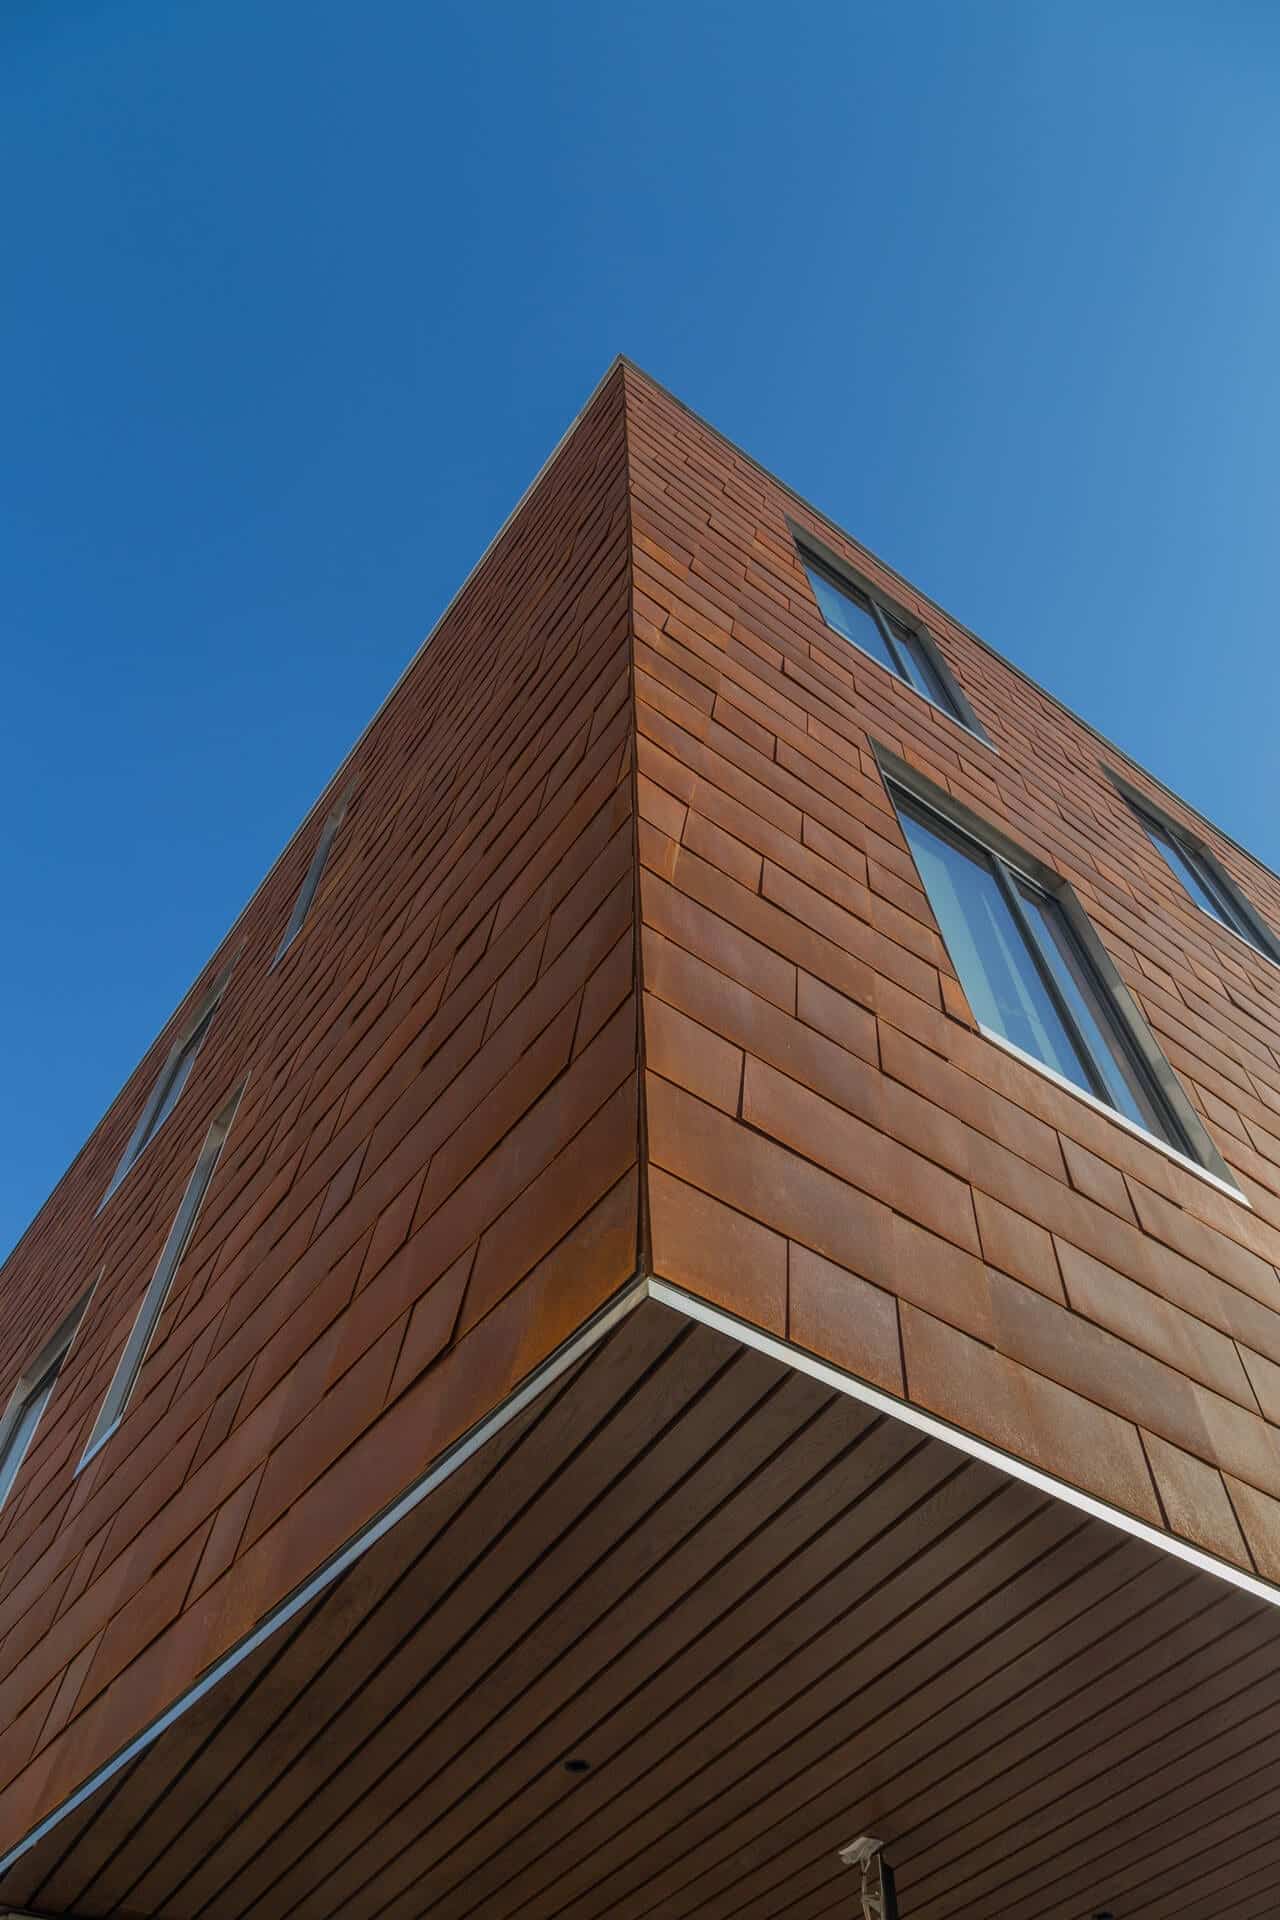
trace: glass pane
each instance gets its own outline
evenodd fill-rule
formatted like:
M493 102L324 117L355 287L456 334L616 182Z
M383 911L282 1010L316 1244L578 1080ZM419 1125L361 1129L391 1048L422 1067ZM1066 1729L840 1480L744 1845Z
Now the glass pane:
M1250 942L1256 944L1255 932L1207 860L1175 843L1185 865L1195 875L1204 894L1214 903L1218 915L1224 923Z
M803 562L821 612L827 625L900 677L899 669L868 606L809 563Z
M943 683L918 636L895 620L889 619L887 623L899 648L908 679L918 692L945 710L954 714L954 706Z
M56 1368L34 1389L22 1407L0 1463L0 1506L4 1502L13 1483L53 1388L56 1377Z
M1114 1106L1127 1117L1155 1134L1168 1138L1169 1127L1153 1099L1138 1068L1130 1058L1105 1011L1097 987L1058 906L1033 888L1018 887L1034 934L1058 986L1089 1047Z
M345 813L345 801L327 819L272 965L281 959L300 930L309 912L326 865L329 852Z
M177 1103L193 1065L197 1043L194 1035L175 1063L147 1132L146 1140L152 1138L162 1125ZM139 1142L139 1151L145 1142Z
M948 834L940 822L936 827L903 808L902 821L916 864L951 958L978 1021L1084 1089L1094 1090L1088 1073L1054 1005L1020 929L997 880L989 858Z
M1212 892L1219 905L1219 910L1228 925L1243 938L1255 946L1260 946L1258 935L1252 925L1217 881L1211 870L1207 866L1204 870L1204 883Z
M175 1276L186 1251L202 1201L208 1189L239 1100L240 1093L210 1128L149 1287L140 1307L90 1439L90 1452L123 1417L151 1340L163 1312Z
M1185 850L1172 835L1167 834L1151 822L1143 820L1146 831L1172 871L1193 900L1216 919L1252 940L1252 932L1242 925L1240 916L1230 908L1216 882L1189 850Z
M134 1158L159 1130L175 1107L189 1077L202 1040L212 1020L215 1009L211 1007L191 1034L173 1066L145 1135L139 1141Z

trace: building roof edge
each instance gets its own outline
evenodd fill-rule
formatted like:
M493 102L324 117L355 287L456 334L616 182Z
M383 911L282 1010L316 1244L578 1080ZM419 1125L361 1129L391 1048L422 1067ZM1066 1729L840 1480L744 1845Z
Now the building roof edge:
M429 645L542 480L547 475L623 361L623 355L615 354L576 413L445 605L357 736L257 881L177 999L107 1101L79 1147L52 1184L12 1246L0 1254L0 1277L16 1258L63 1181L71 1174L150 1049L173 1021L218 955L230 945L242 920L287 853L346 772L360 748L413 671Z
M639 364L622 354L615 361L666 397L694 421L723 442L765 478L842 539L857 548L905 590L923 601L929 608L1057 708L1085 729L1100 745L1152 783L1161 792L1280 885L1280 873L1225 830L1040 682L963 622L900 571L798 491Z

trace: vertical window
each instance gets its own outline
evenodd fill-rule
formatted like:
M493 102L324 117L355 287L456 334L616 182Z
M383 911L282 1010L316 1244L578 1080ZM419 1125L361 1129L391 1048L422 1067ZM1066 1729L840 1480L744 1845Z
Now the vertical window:
M148 1348L194 1228L198 1212L210 1184L243 1091L242 1085L211 1125L154 1274L146 1292L81 1461L81 1467L98 1451L122 1420Z
M74 1338L87 1300L87 1295L67 1318L19 1381L0 1420L0 1508L7 1500L54 1389L61 1367Z
M0 1459L0 1507L4 1502L13 1484L52 1391L57 1377L59 1363L55 1362L46 1374L32 1386L15 1409L12 1428Z
M274 968L294 941L306 918L317 890L334 840L342 823L347 803L345 799L330 813L325 823L283 936L272 963Z
M890 647L886 633L873 612L871 602L839 583L812 561L804 559L803 564L824 620L831 629L902 678L907 677Z
M173 1111L189 1078L200 1046L213 1020L222 989L220 984L194 1024L174 1046L154 1086L100 1205L104 1205Z
M1107 988L1057 894L926 804L895 790L893 794L903 829L945 944L981 1027L1183 1154L1198 1148L1166 1099L1120 1007Z
M1259 950L1270 954L1270 948L1255 917L1227 877L1195 842L1172 827L1159 822L1142 807L1134 807L1148 836L1186 892L1201 909Z
M799 548L800 558L826 625L973 732L977 730L976 719L961 700L928 639L812 555Z

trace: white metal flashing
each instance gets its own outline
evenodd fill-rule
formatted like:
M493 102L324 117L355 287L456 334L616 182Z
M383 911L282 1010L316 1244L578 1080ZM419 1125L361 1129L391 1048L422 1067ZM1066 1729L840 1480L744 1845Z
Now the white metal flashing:
M649 1301L706 1326L943 1443L1243 1591L1273 1607L1280 1607L1280 1589L1147 1523L761 1329L664 1280L651 1276L635 1279L596 1316L520 1384L497 1408L437 1460L420 1478L219 1659L167 1709L97 1770L0 1860L0 1876L144 1751L277 1631L316 1599L458 1468L594 1347L636 1308Z
M1102 1521L1235 1586L1274 1607L1280 1607L1280 1588L1145 1522L907 1402L898 1399L815 1356L757 1328L664 1281L651 1278L647 1286L651 1298L721 1332L855 1399Z
M0 1878L36 1844L153 1743L279 1629L304 1610L459 1467L604 1338L608 1332L648 1297L648 1286L642 1281L631 1285L521 1383L496 1409L449 1449L386 1510L355 1535L298 1588L264 1616L262 1620L203 1673L198 1680L34 1828L0 1860Z
M1234 1202L1252 1211L1252 1203L1234 1180L1224 1179L1150 1130L1133 1121L1117 1109L1067 1078L1056 1070L997 1031L979 1022L978 1029L983 1037L1047 1079L1060 1089L1161 1154L1185 1171L1213 1187Z

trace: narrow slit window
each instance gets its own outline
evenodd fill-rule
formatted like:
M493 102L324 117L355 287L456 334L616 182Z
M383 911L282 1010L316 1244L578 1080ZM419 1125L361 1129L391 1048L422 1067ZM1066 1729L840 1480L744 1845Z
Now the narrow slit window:
M803 563L821 613L827 626L901 678L906 678L869 600L837 581L813 561L805 559Z
M833 568L799 548L800 559L826 625L971 731L977 730L973 716L962 707L928 640L903 620L887 611L875 598L839 576Z
M277 965L292 944L305 922L324 871L333 842L341 826L346 809L345 799L327 818L279 946L271 966Z
M19 1381L0 1420L0 1509L4 1506L16 1480L54 1390L61 1368L75 1336L87 1299L87 1294L62 1324L32 1365Z
M0 1508L7 1498L52 1392L58 1374L58 1363L55 1363L40 1381L34 1383L15 1411L14 1423L0 1460Z
M215 1120L208 1133L154 1273L136 1317L82 1459L82 1467L95 1454L115 1430L124 1416L144 1359L195 1226L201 1204L207 1192L243 1091L242 1085Z
M1266 950L1256 925L1243 903L1233 896L1235 890L1194 843L1162 825L1142 810L1138 815L1147 835L1190 897L1202 910L1258 949Z
M197 1055L215 1015L220 994L219 988L195 1023L175 1046L154 1086L100 1205L108 1200L175 1108L190 1076Z
M981 1027L1179 1152L1200 1158L1195 1144L1169 1104L1057 896L972 835L915 798L893 792L906 838L944 942Z

